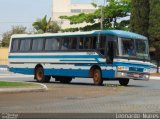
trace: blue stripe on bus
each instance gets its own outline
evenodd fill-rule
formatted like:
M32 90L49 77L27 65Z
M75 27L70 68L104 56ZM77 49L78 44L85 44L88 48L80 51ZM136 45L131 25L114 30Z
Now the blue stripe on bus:
M56 76L64 76L79 77L88 78L89 74L89 70L86 70L82 69L83 70L78 69L44 69L44 73L45 75ZM32 68L10 68L9 70L12 72L17 73L30 75L34 75L34 69ZM105 78L115 78L115 71L113 70L102 70L102 77Z
M61 60L59 61L71 62L96 62L96 60Z
M9 56L8 58L20 59L25 58L32 58L30 59L37 58L35 59L40 58L101 58L97 55L69 55L55 56L31 56L25 55L23 56Z
M71 70L73 69L44 69L44 73L45 75L56 76L64 76L79 77L85 77L87 78L89 74L89 70L85 70L75 69ZM34 69L32 68L10 68L9 70L12 72L17 73L30 75L34 75Z
M115 78L115 70L102 70L102 77L105 78Z
M23 74L30 75L34 75L34 69L32 68L9 68L10 73L11 72Z
M119 62L114 62L113 65L118 66L126 66L133 67L137 67L150 68L150 65L138 63L133 63L129 62L131 63Z

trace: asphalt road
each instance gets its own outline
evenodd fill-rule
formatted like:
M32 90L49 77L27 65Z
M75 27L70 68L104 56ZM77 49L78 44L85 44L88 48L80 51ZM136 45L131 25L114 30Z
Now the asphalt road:
M46 84L49 89L48 91L42 92L15 93L9 94L0 94L0 112L27 113L114 113L152 113L160 113L160 81L153 80L147 81L135 81L131 80L129 86L125 87L119 85L118 81L105 81L103 86L94 86L92 80L93 79L76 79L70 84L63 84L57 83L52 80L51 83ZM32 77L25 78L19 77L13 77L8 78L0 77L0 80L23 81L31 82L34 81Z

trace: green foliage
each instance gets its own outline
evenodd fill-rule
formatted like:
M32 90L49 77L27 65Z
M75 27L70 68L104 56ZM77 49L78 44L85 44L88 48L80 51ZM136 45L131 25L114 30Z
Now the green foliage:
M59 25L54 21L51 20L51 17L48 21L47 18L47 16L45 16L41 19L39 19L31 25L33 25L33 26L37 31L37 33L44 33L48 32L53 33L57 33L60 29Z
M103 8L104 25L104 29L128 29L129 21L121 20L123 21L119 21L118 22L119 18L129 16L130 10L130 0L109 0L109 5L108 3L105 7L101 6L93 13L87 13L89 14L84 13L81 13L77 15L69 16L63 16L59 17L62 19L66 19L69 20L71 24L78 24L86 22L86 23L90 23L93 25L89 25L82 28L78 28L80 30L88 31L89 30L95 30L100 29L101 10L101 7L103 7L102 10ZM75 31L77 29L77 28L76 27Z
M156 50L156 58L159 59L160 59L160 11L159 13L160 9L160 1L158 0L150 0L150 9L149 24L149 28L148 33L149 31L149 37L151 44Z
M40 85L32 83L18 82L10 82L0 81L0 86L1 88L5 87L3 88L9 87L7 88L12 87L36 87Z
M149 19L149 10L150 12L149 5L149 1L153 1L151 0L131 0L131 21L130 23L131 27L131 31L144 35L148 37L148 33Z
M1 43L2 47L8 47L9 45L10 39L13 34L22 34L26 33L26 27L20 26L13 26L11 30L6 32L2 35L2 45Z
M99 6L95 3L90 3L96 8Z
M138 33L142 34L148 37L149 39L150 45L152 48L150 49L154 49L156 50L155 52L151 51L155 56L154 57L156 58L158 66L159 66L160 54L160 22L160 11L159 13L160 7L160 1L158 0L132 0L131 4L132 4L131 21L131 25L130 23L131 29L132 31Z

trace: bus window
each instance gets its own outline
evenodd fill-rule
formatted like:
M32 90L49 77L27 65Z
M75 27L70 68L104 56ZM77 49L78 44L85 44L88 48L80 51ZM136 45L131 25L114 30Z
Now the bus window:
M101 36L99 42L99 49L98 47L99 52L103 55L105 55L105 50L106 40L106 36Z
M90 38L85 38L84 45L84 49L90 49L91 45L92 45L91 42L92 39Z
M77 49L77 38L71 37L73 38L67 37L66 37L62 39L62 43L61 50L70 50Z
M79 49L84 49L85 50L92 49L96 49L96 43L97 37L84 37L86 38L80 37L79 44Z
M109 63L111 63L113 62L114 54L114 42L112 41L108 41L107 46L108 51L107 54L108 58L107 56Z
M45 51L50 51L59 50L60 42L60 40L55 38L51 38L53 39L46 39L45 46Z
M62 43L61 50L68 50L69 48L69 42L70 44L69 38L65 38L67 37L63 38Z
M32 39L21 39L20 44L20 52L26 52L30 50L31 40Z
M42 51L43 49L44 39L34 39L32 45L32 51Z
M12 50L10 51L14 52L18 51L19 47L19 39L13 39L12 44Z
M91 50L92 49L96 49L97 37L93 37L92 44Z
M80 37L79 42L79 49L83 49L84 47L83 48L84 44L84 38L82 37Z
M77 49L77 38L70 38L70 49Z
M106 45L107 51L107 59L108 63L113 63L113 60L115 56L117 56L118 51L117 44L117 37L116 36L112 36L108 35L107 38L107 47Z
M122 50L123 56L129 56L127 55L131 56L135 56L135 52L134 48L135 50L134 45L134 40L132 39L122 39Z

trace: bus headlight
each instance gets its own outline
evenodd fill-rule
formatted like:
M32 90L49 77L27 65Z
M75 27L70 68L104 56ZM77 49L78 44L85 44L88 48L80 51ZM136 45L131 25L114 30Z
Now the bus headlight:
M150 76L149 75L145 75L144 77L145 79L149 79Z
M119 71L129 71L129 67L125 66L118 66L117 69Z

